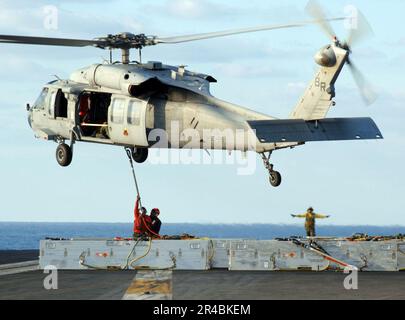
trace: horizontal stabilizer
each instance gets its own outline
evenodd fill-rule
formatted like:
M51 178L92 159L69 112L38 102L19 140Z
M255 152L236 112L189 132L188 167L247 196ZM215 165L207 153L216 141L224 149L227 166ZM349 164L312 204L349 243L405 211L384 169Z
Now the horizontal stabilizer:
M256 135L261 143L301 142L322 141L360 140L384 139L381 133L375 122L370 118L327 118L320 120L314 120L308 121L296 119L292 120L270 120L248 121L248 123L253 130L256 130Z

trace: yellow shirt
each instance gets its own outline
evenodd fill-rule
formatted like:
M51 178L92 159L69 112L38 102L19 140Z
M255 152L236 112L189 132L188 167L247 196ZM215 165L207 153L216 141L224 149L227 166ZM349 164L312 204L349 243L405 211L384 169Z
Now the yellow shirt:
M296 215L297 218L305 218L306 220L305 225L306 227L310 227L315 225L315 220L318 219L325 219L329 217L327 216L322 214L310 213L312 212L307 212L304 214Z

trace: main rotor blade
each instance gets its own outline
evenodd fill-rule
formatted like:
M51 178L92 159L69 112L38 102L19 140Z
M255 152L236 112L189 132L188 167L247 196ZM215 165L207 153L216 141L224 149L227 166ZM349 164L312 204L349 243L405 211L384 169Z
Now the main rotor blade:
M59 38L37 37L26 36L4 35L0 35L0 43L22 44L41 45L64 46L75 47L96 46L102 44L102 41L92 40L69 39Z
M313 21L309 21L290 24L274 25L261 26L257 27L240 29L217 32L199 34L180 36L174 37L160 38L156 38L152 39L153 44L173 44L209 39L223 37L234 35L264 31L292 28L301 27L311 24L322 23L318 20ZM327 21L334 21L343 20L346 18L332 18Z
M311 15L315 20L317 20L321 28L330 39L334 39L336 36L336 34L333 29L328 20L326 19L326 15L323 9L318 2L318 1L314 0L310 0L306 6L306 10L310 16ZM345 19L340 19L343 20Z
M371 85L366 79L363 73L354 65L352 61L349 60L348 65L350 68L353 75L355 81L359 89L364 101L366 105L370 105L374 103L378 97L377 93L376 93Z
M365 17L360 10L356 8L351 17L349 17L350 33L347 42L350 48L354 45L356 45L367 38L374 35L373 29L372 28Z

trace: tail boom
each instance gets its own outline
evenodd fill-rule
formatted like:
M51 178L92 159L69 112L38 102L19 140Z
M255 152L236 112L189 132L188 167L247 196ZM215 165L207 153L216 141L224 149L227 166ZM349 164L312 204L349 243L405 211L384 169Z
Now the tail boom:
M312 82L310 84L304 94L291 114L289 119L317 120L325 118L327 115L333 103L332 100L335 96L335 84L341 72L344 65L347 61L349 53L350 52L335 45L329 45L321 50L316 57L317 63L320 64L324 63L326 66L321 66ZM333 59L334 65L330 66L329 61L322 60L326 58Z

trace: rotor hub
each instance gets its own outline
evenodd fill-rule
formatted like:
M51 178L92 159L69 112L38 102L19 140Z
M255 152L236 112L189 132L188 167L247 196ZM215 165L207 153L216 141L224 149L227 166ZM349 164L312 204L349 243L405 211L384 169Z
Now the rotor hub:
M109 36L94 39L99 42L96 46L100 48L107 49L105 48L114 49L141 49L146 46L150 45L154 45L153 41L154 37L149 37L144 34L133 34L128 32L125 32L114 35L110 34Z

